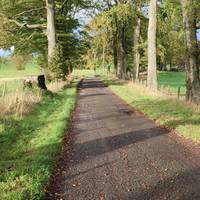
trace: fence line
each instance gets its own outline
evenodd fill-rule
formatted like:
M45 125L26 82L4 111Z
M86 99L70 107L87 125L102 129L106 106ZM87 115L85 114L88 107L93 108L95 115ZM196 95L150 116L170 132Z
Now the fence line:
M164 94L177 97L178 98L185 97L185 94L181 94L181 91L182 87L178 86L180 87L177 87L176 91L174 90L173 92L173 90L170 86L166 86L162 85L160 86L158 86L158 91L159 91ZM140 85L144 87L147 87L147 80L141 80L141 79L135 82L135 83Z

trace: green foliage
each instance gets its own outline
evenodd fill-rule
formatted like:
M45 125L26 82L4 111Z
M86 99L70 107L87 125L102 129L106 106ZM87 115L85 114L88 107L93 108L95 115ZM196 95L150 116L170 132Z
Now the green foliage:
M98 66L104 66L108 64L113 64L116 68L115 58L118 57L118 52L120 45L122 41L121 32L122 28L124 31L123 48L125 52L127 66L132 72L133 64L133 37L134 27L136 23L138 16L140 16L143 24L147 25L146 20L140 11L137 10L136 2L133 3L125 1L116 1L119 3L114 4L106 9L89 22L87 26L87 30L89 35L89 43L90 45L84 59L86 58L87 62L84 62L88 65L86 67L94 66L94 63L97 63ZM141 36L146 38L145 27L142 35ZM141 51L144 55L146 49L142 49L141 45Z
M25 55L14 55L12 58L12 59L15 64L15 66L17 70L25 70L25 66L28 61L31 60L31 56Z
M47 69L48 68L48 64L47 55L45 54L39 54L36 59L38 66L43 69Z
M182 67L184 64L186 55L186 51L184 41L184 32L183 25L182 12L180 4L178 1L177 1L168 0L164 1L162 6L158 10L158 35L157 39L158 47L158 55L164 64L165 61L168 64L172 64L176 66Z
M42 68L47 69L45 61L44 56L47 56L47 41L46 32L45 28L41 28L31 29L27 28L26 24L39 24L46 25L47 21L46 17L46 12L45 1L37 0L20 0L16 1L12 0L0 0L0 48L8 48L15 45L15 53L20 54L26 54L34 53L39 55L39 64ZM64 1L55 0L55 16L57 41L59 41L59 45L61 45L63 54L70 65L76 64L79 59L79 55L82 51L82 42L79 35L74 34L74 30L78 30L80 25L75 17L77 12L81 9L88 8L93 6L90 0L71 0L63 2ZM62 67L63 72L67 71Z
M35 0L20 0L16 1L10 0L1 0L0 3L0 41L0 48L8 48L11 46L15 46L15 50L19 53L23 53L28 52L28 53L39 52L42 50L47 49L46 44L47 44L46 37L41 29L33 30L26 28L26 26L21 27L16 25L15 21L20 23L35 24L45 24L46 22L45 1ZM31 9L36 8L36 11ZM37 9L42 8L44 9Z
M61 79L65 80L66 78L67 72L68 74L68 69L66 63L66 61L63 54L63 50L62 46L58 44L56 47L56 49L54 51L54 55L51 60L50 67L49 65L50 75L50 79L52 80Z

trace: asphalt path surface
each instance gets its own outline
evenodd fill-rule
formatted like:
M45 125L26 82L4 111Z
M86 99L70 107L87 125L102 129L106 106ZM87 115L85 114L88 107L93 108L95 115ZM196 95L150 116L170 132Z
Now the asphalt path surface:
M47 199L80 200L144 200L148 199L157 200L163 199L170 200L193 200L200 199L200 153L199 148L176 136L168 130L160 127L136 110L128 105L110 91L101 81L94 79L85 79L82 83L79 90L79 95L76 110L73 116L70 134L66 137L54 177L48 192Z

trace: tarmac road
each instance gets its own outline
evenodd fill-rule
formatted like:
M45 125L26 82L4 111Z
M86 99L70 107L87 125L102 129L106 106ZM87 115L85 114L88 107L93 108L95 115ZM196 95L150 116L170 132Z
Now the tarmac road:
M200 153L199 149L177 137L166 129L159 127L145 116L126 104L119 98L112 93L101 81L94 79L85 79L80 86L79 95L77 106L73 119L71 131L70 135L66 138L56 171L54 176L47 199L82 200L162 200L193 200L200 199Z

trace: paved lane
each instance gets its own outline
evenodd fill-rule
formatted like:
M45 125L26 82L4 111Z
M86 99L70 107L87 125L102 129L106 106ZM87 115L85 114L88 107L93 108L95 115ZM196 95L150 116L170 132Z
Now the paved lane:
M117 97L111 93L109 89L104 86L100 80L84 80L80 89L78 102L76 112L74 116L74 122L72 131L74 134L74 139L73 150L66 162L61 162L62 168L61 172L57 175L54 181L53 192L57 194L48 198L51 199L82 200L129 200L143 200L148 199L157 200L161 199L174 200L178 199L182 200L191 199L191 200L200 199L200 153L192 151L192 147L184 144L166 130L158 127L150 120L132 109ZM63 155L64 157L69 155Z

